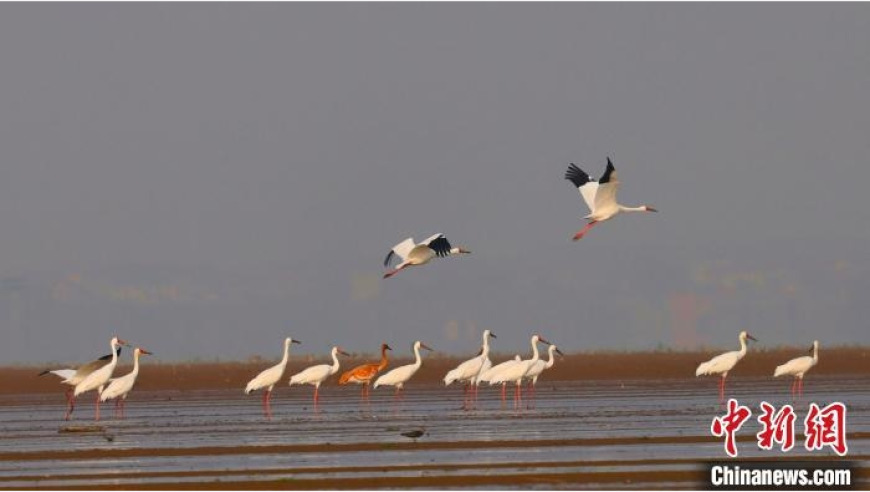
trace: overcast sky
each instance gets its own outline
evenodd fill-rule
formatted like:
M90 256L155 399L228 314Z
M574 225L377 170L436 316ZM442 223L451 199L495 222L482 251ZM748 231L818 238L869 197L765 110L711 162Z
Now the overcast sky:
M374 351L382 339L402 353L418 338L446 353L473 353L484 327L498 333L496 349L506 352L528 351L528 337L536 330L567 350L732 347L741 328L751 331L763 346L870 343L870 197L870 4L263 4L0 4L0 258L0 363L87 359L106 351L113 332L170 360L278 356L286 334L303 340L299 352L325 353L334 342L351 351ZM620 173L620 202L656 206L660 214L634 214L603 224L576 244L570 240L587 212L577 192L562 176L569 161L599 177L609 155ZM474 252L380 280L388 248L410 235L420 239L438 231Z

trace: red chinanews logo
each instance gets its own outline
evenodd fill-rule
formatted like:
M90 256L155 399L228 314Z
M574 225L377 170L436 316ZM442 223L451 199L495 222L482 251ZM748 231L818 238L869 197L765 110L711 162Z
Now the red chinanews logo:
M845 456L849 450L846 440L846 406L840 402L835 402L821 408L815 403L810 404L808 413L804 421L805 449L809 451L821 450L828 446L840 456ZM785 405L778 410L767 402L763 401L759 404L763 413L756 418L763 428L756 435L758 447L765 450L772 450L777 442L784 453L794 448L795 438L794 424L797 418L792 405ZM729 399L725 416L716 416L711 423L711 432L713 436L724 437L724 450L730 456L735 458L738 454L736 446L736 434L753 413L749 408L741 405L734 399Z

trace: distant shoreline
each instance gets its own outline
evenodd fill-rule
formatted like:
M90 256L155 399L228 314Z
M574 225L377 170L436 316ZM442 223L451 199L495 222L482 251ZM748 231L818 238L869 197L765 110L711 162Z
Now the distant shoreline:
M555 365L541 377L545 381L664 379L693 378L696 366L723 350L674 352L661 351L629 352L606 351L570 354L556 361ZM167 390L223 389L241 387L261 370L276 362L270 360L252 361L153 363L143 357L137 390ZM808 381L815 375L849 374L870 376L870 347L836 347L820 350L819 363L807 376ZM62 389L54 375L36 376L41 371L49 366L25 366L0 367L0 395L57 392ZM794 348L779 348L764 350L752 349L731 373L730 378L771 376L775 367L794 357L805 355L805 350ZM427 357L414 380L421 383L438 383L446 372L473 354L460 357ZM308 365L327 363L326 357L291 357L284 379ZM343 370L374 359L373 355L359 355L341 360ZM123 374L129 371L129 358L123 357L124 364L117 367L116 374ZM511 358L513 354L498 353L492 357L495 363ZM408 357L390 359L390 367L408 363ZM332 385L337 383L331 379L325 384Z

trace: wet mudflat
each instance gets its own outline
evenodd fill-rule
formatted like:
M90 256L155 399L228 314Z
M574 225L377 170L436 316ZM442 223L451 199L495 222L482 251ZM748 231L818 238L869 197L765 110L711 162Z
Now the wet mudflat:
M109 405L103 406L102 428L82 432L58 432L67 425L93 426L93 402L82 397L71 422L63 422L63 394L0 395L0 488L246 489L493 488L702 488L702 462L726 458L720 441L709 434L710 419L725 412L717 401L715 379L662 379L656 380L540 381L535 397L516 410L511 399L502 407L497 388L482 388L476 410L462 410L462 388L431 384L409 385L403 400L395 400L390 389L375 390L369 403L361 403L357 388L324 386L320 411L313 412L310 387L276 387L272 420L263 417L258 396L245 397L240 390L138 391L131 394L125 419L114 419ZM867 489L870 455L870 380L865 376L820 376L806 380L806 395L795 404L797 446L788 453L760 450L754 442L761 399L778 406L789 402L788 381L746 377L731 380L728 393L753 410L753 416L738 433L740 459L840 459L830 450L807 452L803 447L803 420L809 403L847 403L849 458L861 466L859 487ZM423 429L423 436L412 440L401 433Z

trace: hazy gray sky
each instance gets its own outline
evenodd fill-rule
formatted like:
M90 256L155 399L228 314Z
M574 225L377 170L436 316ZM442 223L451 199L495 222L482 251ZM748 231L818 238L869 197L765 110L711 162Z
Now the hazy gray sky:
M403 353L416 338L452 354L473 352L483 327L499 333L496 350L524 352L535 330L567 349L734 346L739 329L748 329L766 345L870 343L870 281L868 185L870 181L870 4L256 4L0 4L0 320L0 363L84 359L105 351L112 332L155 351L163 359L277 356L283 335L303 339L300 350L321 354L334 342L352 351L372 351L383 338ZM562 176L569 161L599 176L609 155L620 172L622 203L655 205L662 213L621 217L597 228L579 243L569 241L586 212L576 191ZM474 252L381 280L381 262L391 246L408 236L425 237L437 231Z

